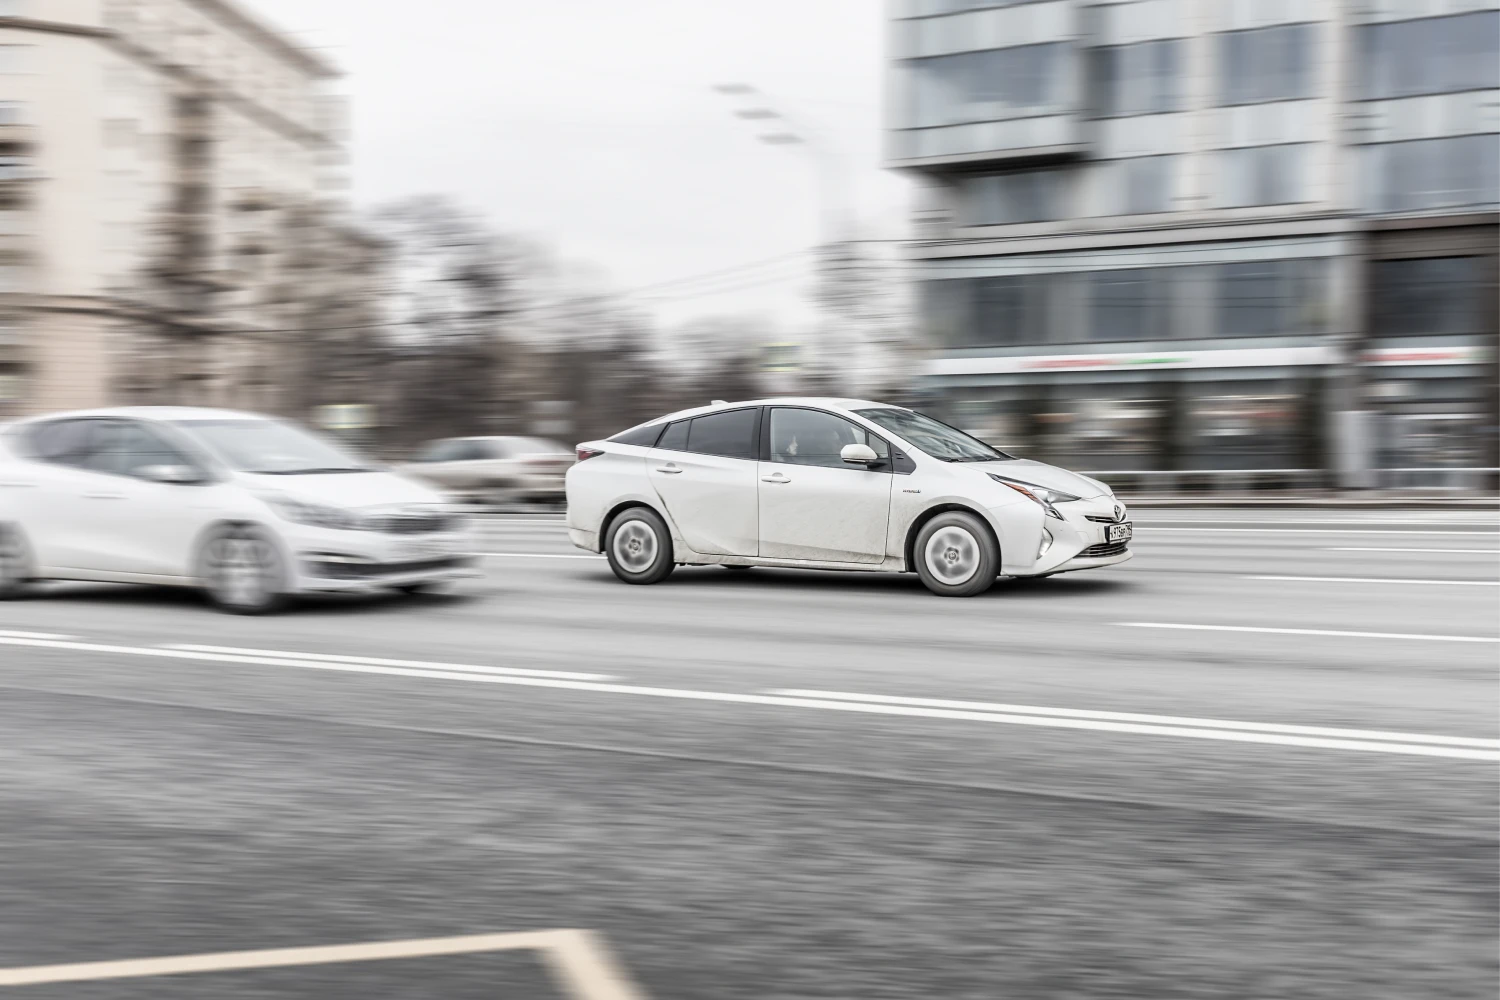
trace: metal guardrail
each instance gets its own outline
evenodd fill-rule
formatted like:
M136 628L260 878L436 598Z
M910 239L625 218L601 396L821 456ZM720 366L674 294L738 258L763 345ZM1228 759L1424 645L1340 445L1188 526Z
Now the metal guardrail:
M1264 490L1297 491L1332 489L1335 485L1335 475L1326 469L1243 469L1239 470L1116 470L1084 471L1084 475L1107 482L1114 489L1140 493L1147 489L1166 494L1216 493ZM1414 467L1371 469L1374 488L1386 490L1413 490L1447 492L1476 492L1491 488L1500 468L1488 467Z

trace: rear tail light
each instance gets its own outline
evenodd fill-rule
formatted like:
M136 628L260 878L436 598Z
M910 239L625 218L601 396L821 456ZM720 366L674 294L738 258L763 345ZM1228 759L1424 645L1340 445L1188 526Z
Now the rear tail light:
M599 456L605 453L603 450L582 446L578 446L576 450L576 461L582 462L588 459Z

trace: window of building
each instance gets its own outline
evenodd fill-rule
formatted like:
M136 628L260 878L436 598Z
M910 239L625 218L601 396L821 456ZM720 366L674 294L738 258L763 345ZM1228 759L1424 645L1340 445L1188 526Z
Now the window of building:
M1487 298L1493 296L1493 283L1484 281L1481 258L1473 257L1444 257L1373 261L1369 281L1372 289L1371 327L1378 336L1403 336L1433 334L1464 334L1477 332L1482 324L1482 307Z
M1313 58L1316 24L1302 23L1223 33L1220 37L1220 104L1233 105L1301 99L1312 97Z
M1157 340L1172 337L1172 274L1165 268L1136 268L1091 272L1090 277L1089 321L1088 328L1089 339L1099 341Z
M1371 145L1365 147L1365 204L1368 210L1379 212L1405 212L1464 207L1490 207L1500 204L1500 136L1484 134Z
M1322 332L1326 324L1328 284L1326 263L1320 259L1233 262L1217 265L1216 324L1218 335L1229 337L1307 334Z
M1170 211L1175 179L1177 158L1171 154L1104 161L1094 167L1098 210L1100 215L1144 214Z
M1220 150L1222 188L1221 196L1224 207L1266 206L1298 203L1308 200L1309 144L1280 144Z
M1496 87L1496 66L1500 61L1500 11L1490 10L1450 16L1370 24L1357 28L1361 75L1360 95L1366 99L1384 99L1476 89L1488 89Z
M1095 48L1091 54L1091 78L1094 97L1093 106L1100 117L1109 117L1161 113L1179 110L1181 105L1180 75L1184 61L1185 43L1179 39L1162 39L1126 45Z
M1065 216L1063 172L1059 170L1039 170L973 177L962 182L963 215L965 223L973 225L1002 225L1056 220Z
M1048 43L931 57L911 61L914 76L912 125L924 127L1046 113L1057 107L1062 91L1065 47L1060 43Z

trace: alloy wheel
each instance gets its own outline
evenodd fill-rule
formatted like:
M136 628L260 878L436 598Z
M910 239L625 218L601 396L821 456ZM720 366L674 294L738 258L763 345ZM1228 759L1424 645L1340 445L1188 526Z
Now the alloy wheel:
M656 533L651 526L640 520L632 519L621 526L614 536L612 548L616 561L631 572L644 572L654 563L657 555L658 543Z
M948 525L937 530L928 540L924 550L924 558L927 568L940 582L952 586L960 585L971 579L978 570L980 562L980 547L978 541L966 530L955 525Z

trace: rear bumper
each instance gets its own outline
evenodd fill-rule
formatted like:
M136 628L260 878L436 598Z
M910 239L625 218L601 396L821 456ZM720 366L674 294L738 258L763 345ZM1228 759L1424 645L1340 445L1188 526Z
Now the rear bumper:
M568 533L569 539L576 547L594 553L601 552L599 533L575 528L569 528Z

